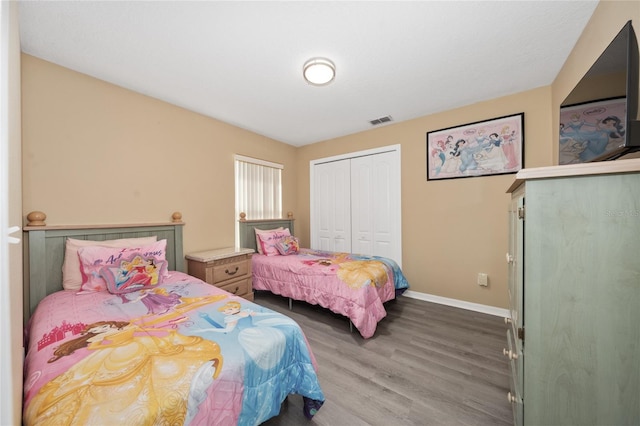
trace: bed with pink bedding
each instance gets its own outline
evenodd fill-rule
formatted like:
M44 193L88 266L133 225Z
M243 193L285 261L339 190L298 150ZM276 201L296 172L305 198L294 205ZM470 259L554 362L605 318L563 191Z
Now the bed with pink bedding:
M384 303L394 299L410 286L397 263L390 259L382 257L323 251L295 247L296 242L286 235L292 235L293 219L286 220L250 221L240 224L241 245L258 250L252 257L252 269L253 289L269 291L282 296L320 306L347 317L365 339L374 335L378 322L387 315ZM252 232L261 236L251 236Z
M59 285L60 252L69 232L84 239L109 239L108 229L71 231L31 229L27 227L30 253L28 276L30 292L29 302L34 308L25 328L24 404L23 424L138 424L257 425L278 414L282 403L291 393L304 400L302 417L311 418L324 402L324 396L317 380L315 359L301 328L288 317L236 296L172 268L162 270L164 259L145 263L137 257L160 254L160 250L145 250L150 247L100 250L136 251L130 257L111 254L108 262L100 268L100 276L105 278L106 288L84 288L53 291L56 285L34 283L37 277L47 277ZM172 243L166 254L170 265L181 269L181 240L178 248ZM147 226L129 230L120 229L113 234L120 239L123 235L143 236L155 231ZM90 276L84 256L93 247L77 251L85 274ZM107 269L125 268L127 272L114 273L115 281L105 275ZM40 301L34 295L40 287L47 287L46 294Z

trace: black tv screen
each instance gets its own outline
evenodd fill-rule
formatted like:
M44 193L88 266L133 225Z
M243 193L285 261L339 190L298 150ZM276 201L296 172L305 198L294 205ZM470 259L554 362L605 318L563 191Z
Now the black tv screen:
M560 115L559 164L569 164L617 159L623 155L640 150L640 121L638 121L638 85L639 75L637 38L630 20L625 25L594 63L584 76L561 104Z

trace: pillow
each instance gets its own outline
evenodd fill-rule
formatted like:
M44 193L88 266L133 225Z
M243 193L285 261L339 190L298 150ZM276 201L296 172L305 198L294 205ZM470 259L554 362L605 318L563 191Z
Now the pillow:
M127 257L120 259L110 266L104 266L100 268L100 275L105 280L107 290L113 294L122 294L140 290L153 288L163 282L163 275L166 271L167 267L167 261L157 261L154 256L145 256L138 252L132 252Z
M62 268L63 288L67 290L80 290L82 283L82 278L80 270L80 263L78 255L78 248L90 246L117 247L124 247L146 245L151 244L157 241L156 235L151 237L131 238L100 241L86 240L80 240L71 238L67 238L65 248L64 262Z
M280 239L275 243L275 247L281 255L288 255L297 253L299 250L299 242L297 238L293 236L285 236Z
M274 230L266 232L262 232L258 234L258 237L260 242L260 246L262 250L262 254L269 256L280 255L275 245L282 237L290 236L290 232L288 228L286 228L282 230Z
M268 234L274 231L280 231L284 229L283 227L278 227L278 228L267 230L263 230L255 228L254 229L256 237L256 244L257 252L260 254L264 254L262 251L261 243L259 235L262 234Z
M81 292L103 291L107 290L107 283L100 273L101 267L117 265L123 259L131 258L133 254L137 254L146 259L153 257L156 264L166 260L166 246L167 240L164 239L150 245L134 247L119 248L115 248L95 246L83 247L78 250L78 254L80 261L80 267L82 278ZM166 267L161 272L162 279L168 277L168 272Z

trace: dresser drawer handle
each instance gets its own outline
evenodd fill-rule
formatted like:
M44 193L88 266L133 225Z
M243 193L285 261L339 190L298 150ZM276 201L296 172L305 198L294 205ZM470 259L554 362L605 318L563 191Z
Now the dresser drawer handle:
M231 272L227 269L225 269L225 273L228 275L234 275L238 272L239 268L240 267L236 266L234 271Z
M238 294L239 288L240 287L236 287L236 288L233 292L233 294Z
M508 352L506 348L503 348L503 355L507 357L511 360L515 360L519 358L518 354L513 352L512 350L508 350Z

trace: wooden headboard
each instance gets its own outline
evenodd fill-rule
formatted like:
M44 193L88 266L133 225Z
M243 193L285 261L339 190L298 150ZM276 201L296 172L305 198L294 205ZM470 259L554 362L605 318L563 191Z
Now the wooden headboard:
M183 237L183 223L181 219L181 214L177 212L172 215L172 222L153 224L84 225L66 226L47 226L44 222L45 215L40 212L32 212L26 217L29 221L24 228L25 233L24 256L24 318L26 322L40 301L49 294L63 289L62 284L62 266L64 259L65 247L67 238L98 241L127 238L135 238L151 236L157 236L158 240L167 239L166 257L169 269L184 272Z
M288 213L288 219L271 219L251 220L247 220L245 214L241 212L239 222L239 243L241 248L248 248L253 249L256 253L258 252L256 244L255 229L264 230L268 230L278 228L278 227L289 228L291 235L294 235L294 219L292 213Z

